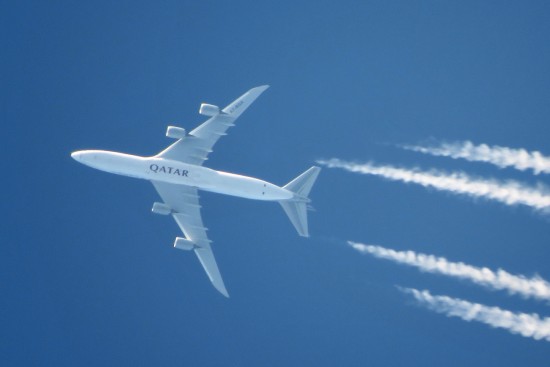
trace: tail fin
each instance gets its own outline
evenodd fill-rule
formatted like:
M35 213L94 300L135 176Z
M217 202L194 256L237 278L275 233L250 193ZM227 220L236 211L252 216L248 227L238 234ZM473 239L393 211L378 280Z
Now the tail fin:
M291 200L279 201L285 212L301 237L309 237L307 217L308 203L311 201L308 197L314 183L318 176L320 171L320 167L313 166L283 187L284 188L294 193L294 196Z

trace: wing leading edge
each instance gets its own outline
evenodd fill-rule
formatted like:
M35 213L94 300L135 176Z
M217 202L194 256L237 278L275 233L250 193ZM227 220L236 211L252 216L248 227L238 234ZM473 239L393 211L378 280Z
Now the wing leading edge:
M206 233L207 229L203 224L200 212L199 195L198 197L197 189L189 186L171 184L155 181L151 181L157 191L166 205L171 208L172 215L187 239L193 243L193 249L214 287L225 296L229 297L219 270L208 238Z

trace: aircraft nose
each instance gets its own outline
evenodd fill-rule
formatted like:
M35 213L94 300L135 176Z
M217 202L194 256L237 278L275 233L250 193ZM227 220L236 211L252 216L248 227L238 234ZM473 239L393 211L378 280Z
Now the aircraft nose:
M71 157L77 161L80 161L81 159L82 152L78 151L71 153Z

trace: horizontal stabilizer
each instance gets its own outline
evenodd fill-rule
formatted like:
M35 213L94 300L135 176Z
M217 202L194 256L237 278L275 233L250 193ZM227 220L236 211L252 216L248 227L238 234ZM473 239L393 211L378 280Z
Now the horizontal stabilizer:
M308 196L320 172L320 167L313 166L283 187L294 193L294 197L289 200L279 201L285 212L301 237L309 237L307 216L308 204L311 201Z
M320 167L314 166L309 169L293 180L283 187L303 198L307 198L309 194L316 179L320 172Z
M303 237L309 237L308 229L307 212L307 208L305 203L296 201L279 201L283 209L296 229L299 235Z

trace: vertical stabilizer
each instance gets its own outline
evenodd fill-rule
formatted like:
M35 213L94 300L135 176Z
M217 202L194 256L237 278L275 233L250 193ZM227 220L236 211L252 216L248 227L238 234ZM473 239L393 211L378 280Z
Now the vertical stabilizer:
M307 205L311 201L308 196L320 172L320 167L313 166L283 187L284 188L294 193L294 196L291 200L279 201L285 212L301 237L309 237L307 215Z

